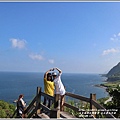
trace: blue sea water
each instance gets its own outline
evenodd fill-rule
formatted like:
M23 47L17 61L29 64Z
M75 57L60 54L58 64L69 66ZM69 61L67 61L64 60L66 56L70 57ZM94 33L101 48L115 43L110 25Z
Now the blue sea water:
M42 92L44 89L43 79L44 73L34 73L30 72L26 73L18 72L0 72L0 100L4 100L11 103L16 99L18 98L19 94L24 94L24 100L28 103L33 99L36 94L36 90L38 86L41 87L42 87ZM96 93L96 95L97 99L108 96L108 94L105 89L97 87L94 86L94 85L103 83L106 78L101 76L97 74L79 74L75 73L71 74L67 73L63 73L62 76L62 81L66 88L66 91L76 94L78 94L86 97L90 97L90 93Z

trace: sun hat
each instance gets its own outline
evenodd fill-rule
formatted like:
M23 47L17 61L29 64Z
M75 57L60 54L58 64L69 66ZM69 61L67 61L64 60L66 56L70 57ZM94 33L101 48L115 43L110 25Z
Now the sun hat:
M52 73L53 76L57 76L57 73L55 72Z

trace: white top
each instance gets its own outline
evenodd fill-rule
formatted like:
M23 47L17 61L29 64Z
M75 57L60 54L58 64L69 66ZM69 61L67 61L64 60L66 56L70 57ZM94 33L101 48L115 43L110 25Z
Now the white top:
M26 104L22 98L20 100L22 103L23 107L27 106L26 105Z
M22 98L20 100L22 103L23 107L27 106L26 105L26 104ZM22 112L19 108L19 113L22 114Z
M64 95L65 93L65 89L61 80L61 74L63 73L59 73L57 77L54 79L55 87L56 88L55 91L56 94Z

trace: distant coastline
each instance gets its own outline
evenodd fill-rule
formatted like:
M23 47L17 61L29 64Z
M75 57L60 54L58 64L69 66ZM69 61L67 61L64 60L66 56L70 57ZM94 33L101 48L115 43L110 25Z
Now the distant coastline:
M105 79L103 81L104 83L93 85L96 87L102 88L106 90L107 94L108 93L107 89L109 88L103 84L107 84L108 83L107 79L108 79L106 76L106 74L98 74L102 76L100 77L105 77Z
M98 87L106 89L107 87L104 86L100 84L97 84L93 86Z
M102 85L104 84L97 84L93 86L104 89L108 94L109 97L108 88L109 87Z
M120 80L119 79L112 81L108 81L108 77L104 82L106 83L96 84L95 87L99 87L105 89L107 93L109 90L109 89L113 89L119 85L120 85Z

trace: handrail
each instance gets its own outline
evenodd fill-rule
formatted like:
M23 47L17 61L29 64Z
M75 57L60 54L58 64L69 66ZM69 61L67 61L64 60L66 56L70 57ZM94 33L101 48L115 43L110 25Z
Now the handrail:
M34 104L37 98L37 96L34 97L34 98L27 108L24 112L25 114L31 111L30 110L30 109Z
M97 109L99 110L100 109L104 110L106 113L107 111L103 106L98 103L97 102L97 101L91 98L89 98L75 94L69 93L71 92L66 92L66 94L65 95L70 97L84 101L90 103L91 108L93 106ZM71 108L71 109L79 112L80 110L80 109L65 102L63 105L69 108ZM109 113L104 115L107 117L110 118L115 118L112 114ZM92 96L92 95L91 94L91 96ZM96 96L96 95L95 94L95 96ZM91 109L92 111L92 108Z
M71 92L66 92L66 94L64 95L68 96L81 100L86 102L90 102L90 98L89 98L75 94L69 93Z
M42 108L49 112L50 112L50 108L49 108L41 103L42 104L40 104Z
M94 106L99 109L106 109L94 100L93 100L91 101Z
M67 107L76 111L79 112L79 108L76 107L69 104L65 102L63 105Z
M30 116L31 118L34 113L38 114L38 110L41 108L42 108L46 111L52 114L52 110L46 106L41 103L41 96L42 96L53 101L53 103L57 102L55 101L55 97L49 95L44 93L44 92L41 91L41 87L37 87L37 93L35 97L28 107L25 111L25 114L28 114L30 111L30 113L27 117L29 118ZM35 107L32 107L33 106Z
M41 96L43 96L53 101L54 101L54 97L47 94L43 92L41 92Z

